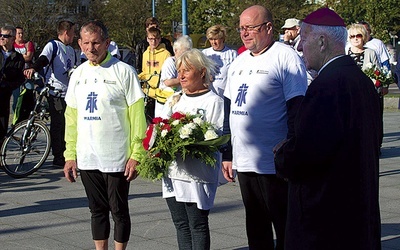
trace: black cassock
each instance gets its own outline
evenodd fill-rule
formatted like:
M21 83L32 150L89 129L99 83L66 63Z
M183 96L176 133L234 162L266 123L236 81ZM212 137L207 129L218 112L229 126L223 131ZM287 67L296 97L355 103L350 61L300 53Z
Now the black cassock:
M379 137L382 130L382 122L379 109L379 98L371 80L360 70L349 56L344 56L336 59L327 65L310 85L299 109L295 122L295 136L286 143L276 155L276 165L278 174L289 179L289 196L288 215L285 245L285 250L357 250L380 249L380 216L378 196L379 192Z

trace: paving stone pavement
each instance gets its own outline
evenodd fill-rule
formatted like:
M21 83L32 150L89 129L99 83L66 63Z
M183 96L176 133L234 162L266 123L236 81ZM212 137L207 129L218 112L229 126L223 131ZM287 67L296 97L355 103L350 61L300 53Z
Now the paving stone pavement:
M68 183L63 177L62 170L51 166L52 159L50 156L45 165L37 172L27 178L19 179L13 179L0 170L0 249L7 250L33 250L94 249L90 231L90 215L84 190L80 178L75 184ZM131 183L129 201L132 224L131 239L127 249L150 250L172 250L177 249L175 230L165 201L161 197L161 186L159 182L151 182L139 178ZM400 111L390 110L384 113L385 136L383 144L380 171L380 199L382 223L382 245L384 250L400 250ZM238 183L222 185L218 190L214 208L210 211L211 245L211 250L224 249L244 250L248 249L244 223L244 210L240 194ZM113 249L112 243L109 249Z

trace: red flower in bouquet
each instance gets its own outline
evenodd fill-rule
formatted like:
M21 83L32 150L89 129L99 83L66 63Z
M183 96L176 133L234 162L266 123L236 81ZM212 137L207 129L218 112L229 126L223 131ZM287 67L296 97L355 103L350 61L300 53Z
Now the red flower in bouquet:
M178 112L176 112L172 114L171 117L172 119L176 120L180 120L186 118L186 115L182 113Z
M394 82L391 72L386 66L384 66L380 69L379 69L374 65L370 63L366 65L366 69L363 72L371 79L378 91L379 92L381 87L387 87L392 83Z

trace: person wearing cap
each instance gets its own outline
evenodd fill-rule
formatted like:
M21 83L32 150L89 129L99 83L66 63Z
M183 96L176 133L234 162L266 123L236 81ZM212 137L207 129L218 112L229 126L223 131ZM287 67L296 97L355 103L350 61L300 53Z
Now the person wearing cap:
M277 250L283 249L286 219L288 187L286 181L276 175L274 160L273 147L285 138L290 138L294 131L293 121L300 103L307 89L306 69L304 63L292 48L280 42L275 42L272 13L264 7L259 5L254 5L244 10L240 16L240 24L239 28L241 39L247 50L235 59L229 68L225 91L224 134L231 134L231 144L223 149L223 175L231 183L234 179L236 170L246 214L246 231L250 249ZM273 228L276 234L276 249L274 245Z
M382 123L379 112L379 98L371 81L361 70L350 56L345 54L345 46L347 38L347 31L343 19L335 12L327 8L322 8L308 15L301 25L301 41L298 48L303 52L307 68L318 70L318 75L310 85L298 111L295 122L295 132L293 137L275 147L275 164L279 175L288 179L289 185L288 212L285 243L285 250L328 250L381 249L380 236L379 183L379 133L382 129Z
M300 20L293 18L289 18L291 19L286 19L284 24L282 27L282 28L284 32L283 39L284 43L291 46L297 51L298 44L300 40Z
M281 27L284 31L284 35L283 37L284 43L292 47L296 52L303 60L304 62L303 53L297 49L301 38L300 33L300 24L301 24L300 20L294 18L290 18L285 20L285 24ZM307 79L308 85L310 84L317 75L317 71L308 68L307 73Z

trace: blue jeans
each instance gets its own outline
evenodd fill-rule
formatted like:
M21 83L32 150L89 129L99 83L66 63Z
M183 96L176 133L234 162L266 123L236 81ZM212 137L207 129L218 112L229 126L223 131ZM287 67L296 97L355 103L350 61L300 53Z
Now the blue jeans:
M206 250L210 249L210 236L208 220L209 210L202 210L198 209L196 203L191 203L177 202L175 197L166 199L171 215L173 221L177 232L177 237L179 248L181 250Z

